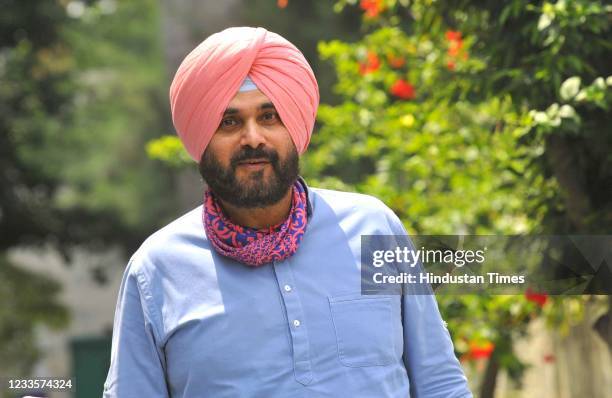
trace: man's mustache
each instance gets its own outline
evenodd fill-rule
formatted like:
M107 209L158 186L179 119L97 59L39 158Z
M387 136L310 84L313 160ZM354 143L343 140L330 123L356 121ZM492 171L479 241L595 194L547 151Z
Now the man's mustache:
M232 156L231 161L231 166L234 170L239 163L251 160L265 160L269 162L273 165L277 163L279 158L277 151L270 149L266 149L261 147L255 148L249 147L245 147L239 151L239 152Z

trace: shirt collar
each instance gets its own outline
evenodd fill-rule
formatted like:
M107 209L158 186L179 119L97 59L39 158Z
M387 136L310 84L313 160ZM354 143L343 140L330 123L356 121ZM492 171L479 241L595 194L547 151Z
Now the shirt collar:
M303 186L306 193L307 205L307 218L311 217L313 211L313 207L311 201L311 191L307 184L302 176L298 176L297 181Z

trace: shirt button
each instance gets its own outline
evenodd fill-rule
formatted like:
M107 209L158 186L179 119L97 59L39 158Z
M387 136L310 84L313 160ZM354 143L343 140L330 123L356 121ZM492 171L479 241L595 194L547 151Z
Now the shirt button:
M293 288L289 285L284 285L284 289L286 292L290 292L292 289Z
M300 321L296 319L296 320L293 321L293 325L296 327L299 327L301 323L300 322Z

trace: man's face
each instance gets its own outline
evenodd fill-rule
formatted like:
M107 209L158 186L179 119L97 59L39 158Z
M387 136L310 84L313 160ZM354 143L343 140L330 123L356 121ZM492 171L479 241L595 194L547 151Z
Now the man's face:
M200 173L216 196L234 206L245 208L266 207L278 202L287 192L298 176L299 170L299 158L294 144L270 99L259 90L238 93L230 102L219 126L203 155L199 167Z

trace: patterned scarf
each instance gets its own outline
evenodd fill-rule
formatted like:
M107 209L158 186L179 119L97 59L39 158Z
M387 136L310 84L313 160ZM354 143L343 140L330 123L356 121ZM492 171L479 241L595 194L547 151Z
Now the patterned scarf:
M203 216L203 222L207 236L215 250L220 254L250 266L257 267L273 261L281 261L293 255L298 248L306 229L307 219L307 197L305 189L300 182L296 181L293 186L292 203L289 215L285 221L269 228L261 229L240 226L233 223L225 216L220 205L210 190L206 190L204 197Z

